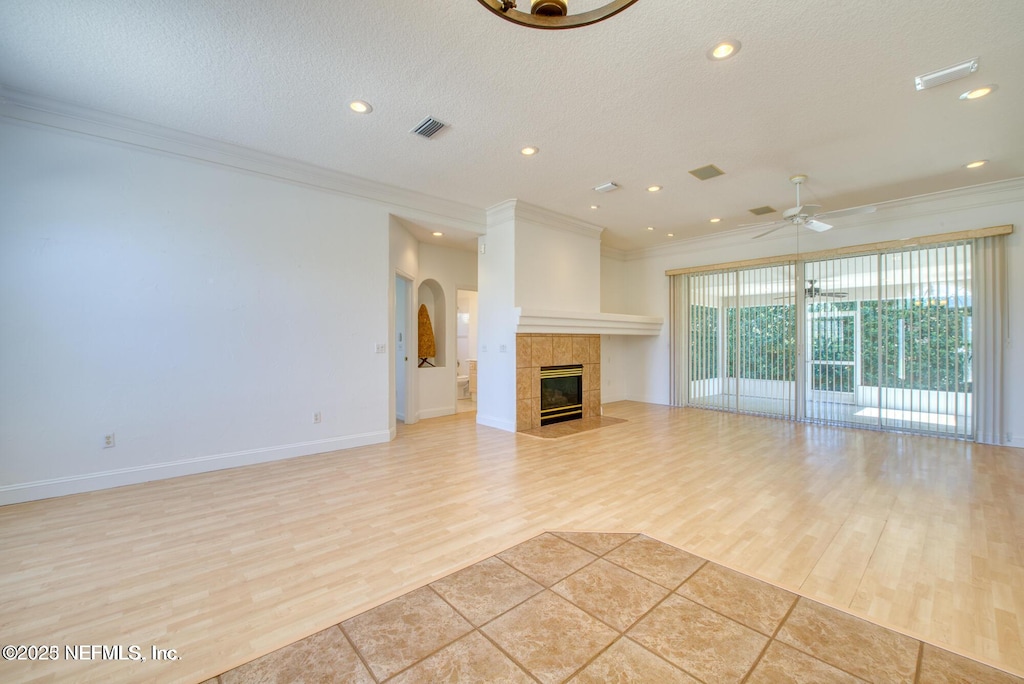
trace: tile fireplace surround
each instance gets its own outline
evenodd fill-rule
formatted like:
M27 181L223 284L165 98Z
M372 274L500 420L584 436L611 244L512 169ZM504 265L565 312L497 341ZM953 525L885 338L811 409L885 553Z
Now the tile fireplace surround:
M545 366L579 364L583 365L583 419L600 415L601 403L600 350L600 335L529 333L516 334L516 402L517 414L516 431L530 430L540 426L540 369Z

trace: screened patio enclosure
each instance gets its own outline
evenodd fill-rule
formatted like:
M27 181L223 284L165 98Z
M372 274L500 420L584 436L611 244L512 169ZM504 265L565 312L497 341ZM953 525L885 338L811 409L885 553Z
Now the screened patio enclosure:
M761 266L673 276L674 390L677 404L813 421L972 438L973 432L972 369L972 240L834 258L790 261Z

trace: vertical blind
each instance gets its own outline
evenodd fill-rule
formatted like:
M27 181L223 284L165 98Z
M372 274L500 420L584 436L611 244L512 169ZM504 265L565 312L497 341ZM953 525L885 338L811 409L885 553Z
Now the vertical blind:
M973 321L972 282L973 240L865 254L673 276L673 397L676 404L821 422L969 438L973 436Z

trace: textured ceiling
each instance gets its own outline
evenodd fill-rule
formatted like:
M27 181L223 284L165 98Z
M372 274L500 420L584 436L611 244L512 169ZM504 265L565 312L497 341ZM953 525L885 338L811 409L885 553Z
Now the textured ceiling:
M725 231L759 220L746 211L767 203L781 210L793 205L792 173L809 174L803 199L834 209L1024 176L1024 2L1020 0L859 0L855 2L642 0L604 23L568 31L538 31L503 22L473 0L413 2L198 0L3 0L0 4L0 85L224 141L483 208L513 197L606 227L603 243L615 249L638 249L681 238ZM980 56L980 70L966 79L917 93L914 76ZM722 37L738 38L744 47L733 59L712 64L705 52ZM427 114L451 126L429 141L408 133ZM998 92L977 102L958 101L961 91L987 83L998 83ZM727 174L701 183L686 172L713 162ZM355 97L372 103L373 114L358 117L346 108ZM591 188L610 180L622 188L601 196ZM992 161L980 170L966 171L962 164L981 157ZM517 152L527 144L541 148L533 159ZM659 194L644 191L652 183L665 187Z

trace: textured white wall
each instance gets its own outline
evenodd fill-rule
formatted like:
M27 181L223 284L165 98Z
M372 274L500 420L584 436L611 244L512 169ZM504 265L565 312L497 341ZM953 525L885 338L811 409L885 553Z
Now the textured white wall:
M479 240L486 252L478 255L478 296L479 316L478 341L479 345L477 423L509 431L516 430L515 377L516 348L514 302L515 292L515 223L510 219L506 222L488 225L487 235Z
M529 220L518 218L516 222L515 247L515 306L556 311L581 312L601 312L600 241L598 234L586 235L564 229L551 227Z
M0 169L0 371L0 503L80 491L387 440L389 425L389 354L375 354L375 344L389 342L388 216L382 206L222 167L50 130L0 122L3 162ZM102 449L103 435L115 432L116 447ZM313 411L323 412L321 424L312 424Z

